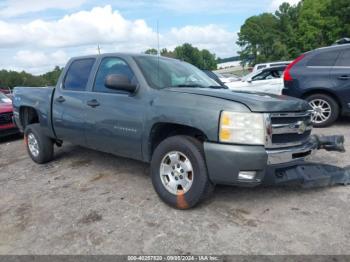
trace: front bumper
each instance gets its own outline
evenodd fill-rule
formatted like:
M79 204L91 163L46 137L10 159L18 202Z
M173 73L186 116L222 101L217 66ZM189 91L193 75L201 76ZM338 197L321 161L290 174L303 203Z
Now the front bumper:
M306 164L306 160L315 153L316 150L323 149L330 151L344 151L343 143L344 141L343 137L323 137L311 136L308 142L300 146L281 149L267 150L262 146L253 146L231 145L204 142L204 148L209 176L212 182L216 184L220 184L246 186L256 186L262 184L267 185L276 184L281 181L285 182L289 180L288 175L293 169ZM255 178L249 180L240 178L240 172L252 172L256 172ZM289 176L291 180L298 180L299 178Z

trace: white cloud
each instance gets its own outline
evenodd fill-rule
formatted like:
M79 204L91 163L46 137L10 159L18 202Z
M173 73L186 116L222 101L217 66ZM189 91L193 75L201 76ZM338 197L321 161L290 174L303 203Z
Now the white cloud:
M22 69L26 68L26 71L36 74L45 72L51 69L56 65L63 66L67 62L68 58L67 54L63 50L58 50L52 53L46 52L26 50L20 50L15 54L13 63L15 68Z
M177 45L187 42L192 44L197 47L204 49L208 49L212 52L216 53L218 57L219 56L224 57L233 53L238 50L234 50L235 44L237 37L237 33L230 32L220 26L211 24L206 26L187 26L180 28L173 28L167 36L169 36L165 38L168 39L168 45L175 47Z
M162 10L174 12L184 14L194 13L195 14L236 14L248 10L257 10L258 5L257 2L260 1L266 2L271 0L246 0L242 1L228 0L199 0L195 1L183 0L151 0L153 1L137 0L128 1L122 0L114 0L113 3L114 5L126 10L136 10L141 8Z
M270 4L269 10L272 11L273 11L277 10L282 3L286 2L292 5L294 5L298 4L301 0L272 0Z
M8 0L1 4L0 5L1 8L0 13L0 17L9 17L16 16L27 13L36 12L49 9L69 9L81 6L86 0L44 0L46 1L40 0Z
M60 19L47 21L39 19L26 23L10 23L0 20L0 47L16 52L15 56L0 60L0 67L10 67L6 65L35 72L45 72L46 68L52 68L56 65L63 65L70 56L74 56L97 52L97 43L101 46L102 52L142 52L149 48L157 46L157 34L143 19L129 20L125 18L117 11L113 10L111 6L96 7L88 11L81 11L67 15ZM171 29L160 35L160 47L171 49L186 42L198 47L208 49L221 57L225 57L235 54L235 39L237 34L229 31L222 26L211 24L212 25L196 26L191 25Z
M127 20L117 11L113 11L110 5L104 7L96 7L89 11L82 11L65 16L61 19L54 21L35 20L26 24L11 24L0 21L0 31L0 46L7 47L9 43L17 45L23 45L27 44L48 47L64 47L93 44L102 43L132 43L136 41L139 43L148 43L157 37L152 28L148 27L144 20L137 20L131 21Z

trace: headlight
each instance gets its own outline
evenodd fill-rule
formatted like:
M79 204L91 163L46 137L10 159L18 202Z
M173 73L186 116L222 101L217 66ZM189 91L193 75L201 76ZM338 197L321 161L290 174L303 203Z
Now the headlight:
M265 131L266 131L263 114L255 113L238 113L223 111L220 117L220 121L219 138L220 142L229 143L241 144L260 145L264 145L266 137Z

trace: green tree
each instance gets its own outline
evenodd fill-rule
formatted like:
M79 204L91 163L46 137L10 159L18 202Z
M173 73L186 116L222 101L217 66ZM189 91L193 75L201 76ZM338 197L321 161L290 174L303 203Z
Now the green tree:
M254 16L246 20L240 31L238 35L239 37L237 44L243 49L239 53L243 61L246 61L254 64L272 59L276 56L274 52L274 45L279 38L278 21L277 17L272 14L268 13L264 13L258 16ZM284 48L280 48L280 50L284 50Z
M214 54L210 53L207 49L200 50L188 43L178 46L172 51L168 50L164 47L160 52L161 56L173 58L185 61L194 65L201 69L213 70L217 69L217 60ZM144 52L147 54L157 54L155 49L149 49Z
M293 6L284 2L274 14L270 14L266 13L248 18L242 26L238 35L238 39L237 43L241 48L240 57L243 62L252 64L274 60L279 60L292 59L303 53L319 47L331 45L337 40L341 38L350 36L350 0L303 0L297 5Z
M175 57L175 58L183 60L196 66L201 69L213 70L217 68L217 63L215 55L209 52L208 50L204 49L205 50L200 50L197 48L188 43L186 43L181 46L176 47L174 51Z
M163 56L171 58L175 58L175 56L174 52L170 51L165 48L163 48L160 53L161 53L161 56Z
M57 82L60 75L62 71L62 69L58 66L56 66L53 71L48 72L42 75L42 77L45 81L45 84L48 85L52 86L56 85Z
M42 75L36 76L28 73L24 71L20 72L3 70L0 70L0 87L7 87L12 88L16 86L30 86L37 87L51 85L56 85L58 79L60 74L63 70L57 66L56 66L53 71L48 72Z
M150 48L152 49L147 49L145 52L145 54L156 55L158 54L158 51L154 48Z

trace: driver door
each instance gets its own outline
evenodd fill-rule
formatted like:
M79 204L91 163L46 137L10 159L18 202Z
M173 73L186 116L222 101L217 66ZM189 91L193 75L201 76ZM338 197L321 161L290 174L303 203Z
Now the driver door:
M118 155L137 159L141 159L141 150L143 127L143 119L145 108L142 100L140 100L139 93L131 94L125 91L109 89L104 85L106 77L111 74L125 75L131 83L137 84L137 80L132 70L129 66L126 61L118 57L104 57L101 62L98 70L95 79L91 92L87 93L86 99L87 103L85 108L87 117L86 120L86 137L89 147L102 151Z

